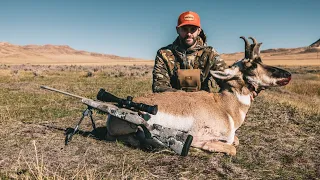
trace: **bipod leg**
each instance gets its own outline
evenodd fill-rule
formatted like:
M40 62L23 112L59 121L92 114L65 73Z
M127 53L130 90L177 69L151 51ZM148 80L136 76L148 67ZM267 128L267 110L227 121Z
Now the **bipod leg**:
M93 131L97 130L96 129L96 126L92 116L92 109L91 111L92 107L88 106L88 111L89 109L88 114L89 118L90 117L92 123Z
M65 140L65 145L67 145L71 140L73 135L77 132L79 127L85 116L91 115L90 116L90 117L93 123L92 114L91 107L87 106L89 107L82 113L82 117L80 119L78 123L75 127L73 131L74 132L69 133L67 132ZM94 125L93 125L94 127L96 126Z

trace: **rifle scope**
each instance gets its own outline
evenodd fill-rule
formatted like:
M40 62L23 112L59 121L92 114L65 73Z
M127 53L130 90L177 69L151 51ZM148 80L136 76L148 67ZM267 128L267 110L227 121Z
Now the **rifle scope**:
M112 94L108 92L101 88L97 95L97 99L104 102L115 102L121 107L127 108L128 109L132 109L132 108L137 110L146 112L151 114L156 115L158 110L158 106L156 105L153 106L142 103L137 103L133 102L133 97L131 96L127 96L127 99L123 99L119 98Z

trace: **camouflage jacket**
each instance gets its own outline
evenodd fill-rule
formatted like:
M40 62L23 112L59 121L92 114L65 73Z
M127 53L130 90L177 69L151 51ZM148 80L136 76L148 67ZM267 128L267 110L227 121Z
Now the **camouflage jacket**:
M216 50L210 46L207 46L205 42L203 42L202 38L198 37L196 43L196 45L192 48L185 50L180 46L180 42L178 38L171 44L158 50L156 55L154 68L153 71L153 83L152 88L154 92L177 91L177 69L201 69L201 89L210 92L218 92L220 88L219 87L213 77L209 75L209 70L222 70L226 67L226 63L222 60Z

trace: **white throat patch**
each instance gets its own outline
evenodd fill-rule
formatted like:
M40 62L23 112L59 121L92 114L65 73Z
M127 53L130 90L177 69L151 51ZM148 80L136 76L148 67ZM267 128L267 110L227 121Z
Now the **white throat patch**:
M236 96L239 102L245 105L250 106L251 104L251 99L250 94L246 95L242 95L237 92L236 91Z

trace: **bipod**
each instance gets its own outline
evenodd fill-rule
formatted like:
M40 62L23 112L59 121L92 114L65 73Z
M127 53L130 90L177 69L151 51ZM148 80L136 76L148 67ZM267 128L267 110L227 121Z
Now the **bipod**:
M94 132L96 129L95 123L92 116L92 107L90 106L89 105L85 111L83 111L82 116L79 121L77 125L75 127L73 131L74 132L66 132L65 145L69 145L67 144L72 140L72 136L78 131L80 125L84 118L84 117L88 116L91 120L93 129Z

